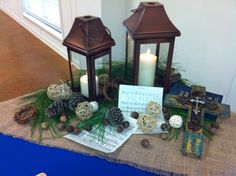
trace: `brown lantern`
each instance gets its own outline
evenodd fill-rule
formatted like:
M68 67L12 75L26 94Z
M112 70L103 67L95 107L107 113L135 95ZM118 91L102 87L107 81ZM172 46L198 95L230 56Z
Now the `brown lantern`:
M75 18L73 25L69 33L65 39L64 38L63 44L67 47L69 67L71 80L72 90L75 91L81 91L82 94L92 99L96 99L98 92L98 75L105 71L108 76L109 81L111 81L111 47L115 45L115 43L111 36L110 32L103 24L99 17L89 16L83 16ZM83 73L85 75L80 75L80 88L78 85L76 88L74 77L72 70L72 61L78 63L80 66L79 70L83 69L87 71ZM96 70L100 70L99 74Z
M166 13L163 5L157 2L141 2L138 8L134 10L132 15L124 21L124 25L127 29L126 36L126 71L127 69L128 59L131 57L133 69L132 67L133 84L137 85L150 86L155 86L159 85L164 86L164 91L166 94L169 90L170 84L170 77L171 69L175 38L176 36L180 36L180 32L172 23L168 17ZM157 71L160 67L159 59L161 55L160 54L160 50L166 52L166 61L164 64L163 74L163 78L160 80L157 79ZM141 50L145 50L146 53L141 54ZM149 47L153 51L147 50ZM163 45L163 49L161 48Z

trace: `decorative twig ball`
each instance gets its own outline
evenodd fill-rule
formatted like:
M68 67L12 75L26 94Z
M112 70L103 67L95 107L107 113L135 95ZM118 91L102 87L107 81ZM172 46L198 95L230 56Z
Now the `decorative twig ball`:
M150 132L155 128L157 124L157 120L156 117L154 117L148 114L143 114L138 118L137 123L139 128L142 132L147 133L145 132Z
M71 88L65 83L64 82L61 84L59 84L58 88L59 90L58 91L60 95L61 99L66 100L71 96L72 92Z
M76 116L82 119L83 120L90 118L93 114L93 107L89 102L85 101L86 102L79 103L75 110L76 112Z
M99 106L97 102L96 101L93 101L89 103L91 104L93 108L93 112L96 112L99 108Z
M180 128L182 126L183 122L182 117L178 115L172 115L169 120L169 123L172 128Z
M65 83L64 82L61 84L52 84L48 87L47 92L48 99L49 98L53 100L63 99L67 99L71 96L72 92L70 87Z
M155 102L152 101L148 103L145 110L146 110L146 113L150 115L155 117L160 114L161 110L161 108L159 104Z

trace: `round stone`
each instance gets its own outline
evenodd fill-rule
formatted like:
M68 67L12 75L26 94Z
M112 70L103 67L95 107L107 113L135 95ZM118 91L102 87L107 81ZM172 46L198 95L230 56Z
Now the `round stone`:
M217 129L215 128L210 128L209 131L211 133L214 135L217 133Z
M161 124L161 128L163 131L167 131L168 129L168 125L166 123L162 123L164 124Z
M139 115L139 113L137 112L132 112L130 116L135 119L138 119Z
M93 108L93 112L96 112L99 108L98 103L96 101L93 101L89 103L91 104Z
M178 115L172 115L169 120L169 123L172 128L180 128L182 126L183 122L182 117Z
M65 126L65 124L61 122L61 123L58 124L57 127L59 130L64 130Z
M168 113L169 112L167 107L163 107L162 109L163 113Z
M41 124L41 128L44 130L48 129L48 123L44 122Z
M71 125L70 125L66 127L66 130L68 133L72 133L74 129L75 128Z
M128 121L124 121L122 124L123 128L129 128L130 124Z
M211 127L218 129L220 128L220 126L218 122L216 121L212 123Z
M60 122L65 123L67 120L66 114L63 113L60 118Z
M86 124L84 128L86 131L90 132L92 129L93 128L91 124Z
M119 126L116 128L116 129L118 133L122 133L123 131L123 127Z
M164 140L166 140L168 136L166 133L162 133L161 135L161 139Z
M81 132L80 128L75 127L73 131L74 134L79 134Z
M107 118L103 118L102 122L104 126L105 124L105 126L109 125L109 120Z
M170 114L168 113L163 113L165 120L169 121L170 117Z
M150 143L149 143L148 139L142 139L141 143L142 147L147 148L149 147Z

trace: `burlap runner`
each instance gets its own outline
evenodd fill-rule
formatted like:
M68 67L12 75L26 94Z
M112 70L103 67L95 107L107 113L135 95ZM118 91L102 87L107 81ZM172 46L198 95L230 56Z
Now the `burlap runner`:
M203 158L200 160L190 158L182 156L181 152L182 142L182 137L176 141L163 141L156 135L134 135L120 148L115 152L111 154L105 154L88 148L64 138L52 139L50 132L45 132L43 136L44 139L42 144L66 149L94 156L98 156L110 160L123 163L127 163L133 166L137 167L157 173L165 175L170 175L170 172L191 175L236 175L236 114L233 114L231 118L223 120L223 121L217 134L211 142L204 140ZM14 99L0 103L0 132L9 135L25 139L37 143L37 138L33 139L30 136L30 125L20 125L13 120L14 113L19 106L25 103L19 97ZM140 142L144 138L148 138L151 144L150 149L145 149L141 147Z

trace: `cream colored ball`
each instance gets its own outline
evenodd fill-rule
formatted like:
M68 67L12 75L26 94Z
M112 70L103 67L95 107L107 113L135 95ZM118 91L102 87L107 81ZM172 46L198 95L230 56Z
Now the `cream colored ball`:
M182 117L178 115L172 115L169 120L169 123L172 128L178 128L182 127L183 123Z
M93 101L89 103L91 104L93 108L93 112L96 112L99 108L98 102L97 101Z

